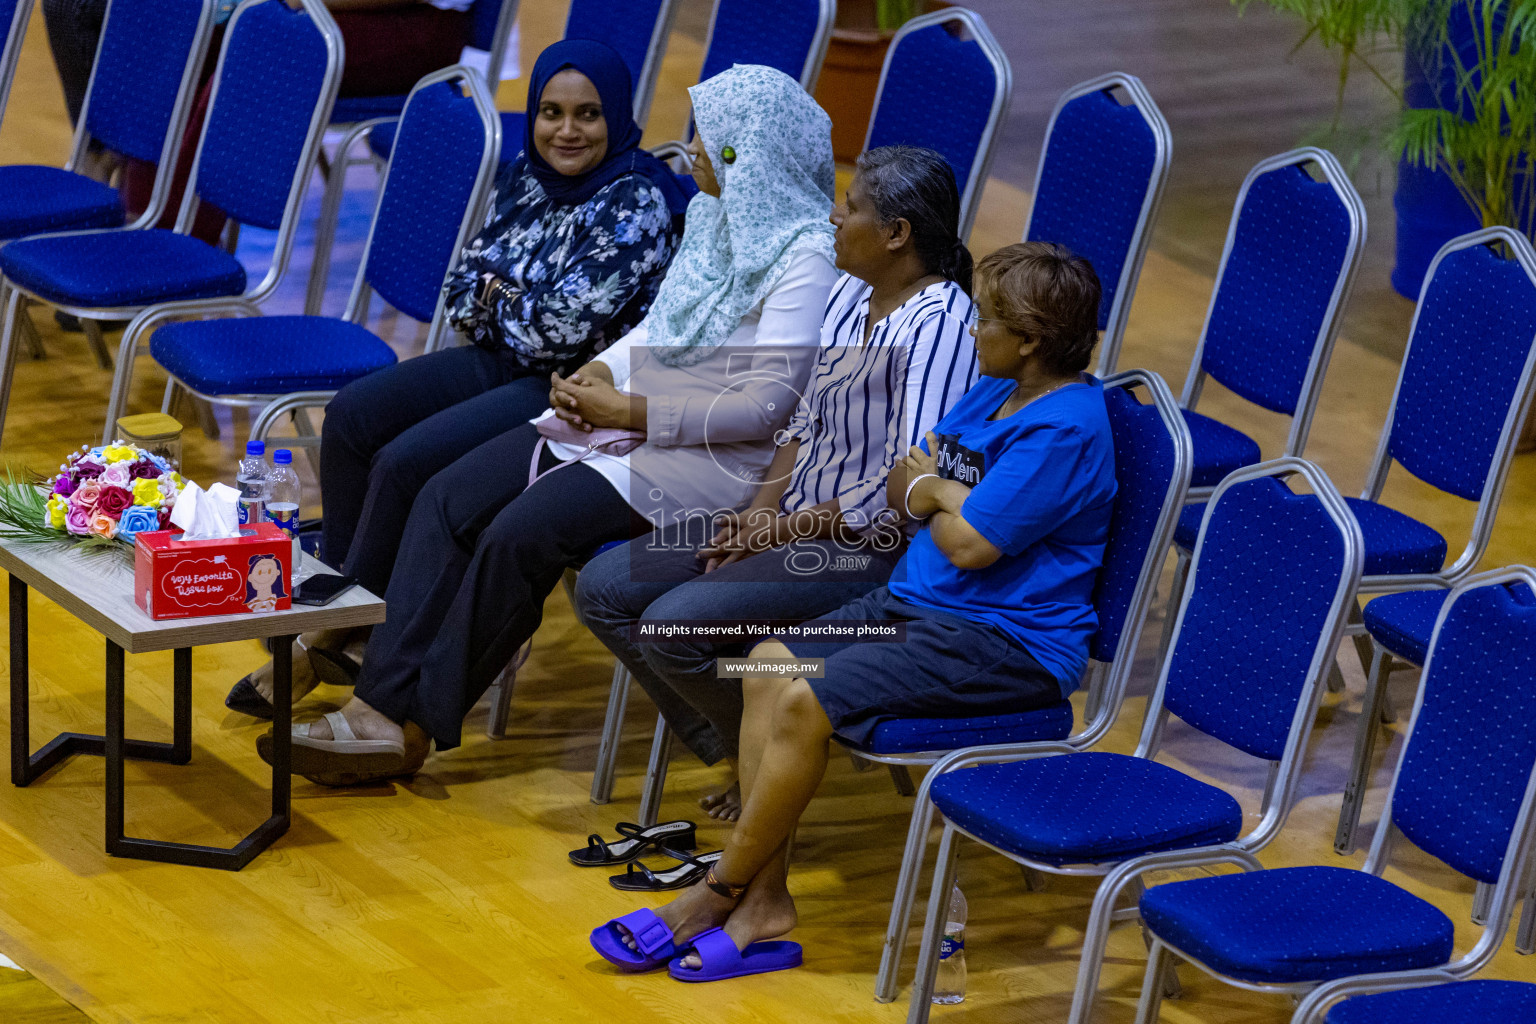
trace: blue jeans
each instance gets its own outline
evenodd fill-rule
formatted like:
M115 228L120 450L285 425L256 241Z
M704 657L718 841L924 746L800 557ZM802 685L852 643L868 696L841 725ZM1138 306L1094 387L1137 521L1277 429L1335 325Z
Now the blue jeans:
M854 547L832 540L810 541L763 552L707 574L696 553L712 532L709 523L695 520L640 538L592 559L581 572L576 589L576 612L583 622L619 659L652 698L675 734L708 765L737 754L743 705L740 679L717 679L715 657L745 653L748 644L693 639L641 640L643 626L683 620L774 620L788 624L816 618L886 584L902 550L884 551L869 543Z

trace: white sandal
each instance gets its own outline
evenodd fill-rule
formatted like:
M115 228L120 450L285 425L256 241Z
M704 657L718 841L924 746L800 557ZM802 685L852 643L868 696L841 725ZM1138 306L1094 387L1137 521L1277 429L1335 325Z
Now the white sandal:
M291 772L327 785L348 785L415 773L416 767L405 765L405 747L403 741L359 739L340 710L326 714L323 719L331 725L332 738L326 739L310 736L310 722L292 727ZM257 750L269 761L270 736L259 738Z

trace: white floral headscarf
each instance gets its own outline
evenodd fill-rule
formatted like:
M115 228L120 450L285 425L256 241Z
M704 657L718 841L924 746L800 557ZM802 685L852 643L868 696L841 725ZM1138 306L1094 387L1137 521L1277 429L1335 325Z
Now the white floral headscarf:
M835 175L828 116L796 82L780 71L761 65L737 65L690 88L695 123L720 185L720 198L699 193L688 206L683 238L646 319L650 346L662 346L655 355L668 365L683 366L698 363L736 329L741 319L771 291L799 249L820 252L833 262L833 228L829 222Z

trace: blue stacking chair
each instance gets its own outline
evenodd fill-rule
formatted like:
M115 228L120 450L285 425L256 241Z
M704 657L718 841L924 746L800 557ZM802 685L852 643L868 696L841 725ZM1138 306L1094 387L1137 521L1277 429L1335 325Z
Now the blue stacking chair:
M1235 469L1260 461L1260 445L1238 429L1195 411L1208 376L1257 406L1292 417L1283 456L1302 455L1340 321L1366 241L1364 204L1334 155L1308 146L1263 160L1248 173L1236 202L1205 323L1181 397L1196 450L1190 502L1174 534L1177 564L1165 621L1164 648L1203 511L1199 504L1219 481Z
M1006 56L980 16L959 6L922 15L907 22L895 33L885 58L864 149L901 144L927 147L942 154L954 172L961 194L960 237L968 238L994 152L995 138L1010 101L1012 73Z
M248 0L235 11L226 30L209 107L175 230L87 231L36 236L10 243L0 253L0 270L9 289L0 353L4 376L0 392L0 424L10 392L16 323L23 297L43 301L84 319L128 319L162 302L240 297L252 304L273 292L287 267L304 183L314 160L341 75L340 37L321 0L306 0L294 11L281 0ZM188 235L201 200L217 205L234 221L278 231L273 258L263 280L249 288L245 268L233 255ZM119 364L132 361L139 334L131 322L119 346Z
M1385 706L1385 681L1394 662L1423 665L1429 636L1451 586L1477 566L1489 541L1519 430L1531 405L1536 354L1536 252L1525 238L1509 228L1492 228L1451 240L1436 256L1424 281L1394 397L1361 498L1348 499L1363 528L1367 553L1362 593L1384 593L1367 605L1359 624L1352 624L1367 675L1366 695L1335 843L1340 853L1351 852L1376 736L1375 725ZM1394 460L1423 482L1478 504L1466 548L1447 566L1447 541L1434 529L1384 504L1379 500Z
M933 765L957 748L1015 751L1022 749L1086 749L1099 741L1111 728L1123 703L1141 632L1171 531L1189 484L1191 445L1176 403L1162 378L1148 371L1125 371L1104 380L1105 400L1114 440L1117 489L1103 564L1093 595L1098 627L1090 642L1090 663L1082 730L1072 734L1074 715L1069 700L1047 710L981 719L892 720L879 726L867 747L856 748L859 759L892 765ZM918 792L876 982L876 1000L890 1003L897 995L897 977L932 817L928 791L936 773L929 772ZM1151 402L1142 405L1131 391L1143 386Z
M1099 76L1071 88L1061 96L1050 118L1032 192L1032 202L1023 240L1054 242L1089 260L1103 284L1098 325L1102 333L1096 372L1101 376L1114 372L1136 286L1165 187L1173 142L1165 119L1138 77L1117 72Z
M159 168L146 209L128 228L148 227L159 220L169 196L175 157L212 31L212 0L115 0L109 5L70 154L62 168L37 165L0 165L0 242L44 232L121 227L127 218L117 189L76 172L93 140L116 152L157 163ZM0 57L0 112L2 116L33 0L12 3L13 20ZM86 319L87 338L103 368L111 364L98 324ZM17 321L39 357L42 351L27 315Z
M477 72L456 65L423 79L409 95L346 314L340 319L306 316L254 316L247 300L162 305L138 318L133 329L151 339L149 352L179 386L213 403L263 409L252 425L251 439L263 440L276 422L301 410L324 407L344 384L397 362L394 351L364 326L371 295L376 292L409 317L429 325L427 350L435 349L445 330L443 280L465 244L483 221L499 151L499 126L493 102ZM120 413L127 398L132 370L132 359L119 363L111 413ZM297 444L318 444L318 437L304 433L302 422ZM171 323L189 315L222 318Z
M330 161L322 149L319 165L324 187L320 214L316 223L312 264L306 293L305 314L320 314L348 166L353 164L351 153L359 141L367 141L377 167L388 159L396 127L408 97L404 95L338 98L332 111L330 128L344 133ZM494 98L498 88L508 35L515 20L520 0L475 0L470 9L471 21L470 47L488 52L489 60L484 77L488 93ZM506 128L502 128L502 138L510 138ZM573 8L588 0L575 0Z
M3 117L16 68L19 62L25 34L33 6L33 0L0 0L0 36L0 119Z
M1499 1024L1536 1020L1536 984L1517 981L1480 980L1456 981L1444 971L1431 970L1351 977L1323 985L1313 990L1292 1015L1291 1024Z
M1037 872L1103 877L1090 912L1070 1022L1088 1021L1117 896L1152 866L1239 863L1258 868L1254 855L1277 835L1295 798L1303 753L1359 576L1362 554L1359 530L1327 476L1307 461L1289 457L1239 470L1222 482L1209 503L1169 658L1163 664L1134 755L1077 750L1062 744L959 750L932 768L929 794L944 821L908 1020L910 1024L926 1021L955 871L956 835L965 835ZM1243 834L1243 810L1233 795L1155 760L1170 712L1196 731L1268 763L1269 774L1258 823ZM1291 473L1305 480L1313 494L1294 494L1280 478Z
M1464 579L1454 588L1438 618L1408 734L1388 795L1386 809L1362 871L1328 865L1262 869L1256 863L1234 862L1242 872L1152 886L1139 897L1140 917L1153 939L1137 1017L1139 1024L1155 1021L1161 998L1160 974L1174 955L1231 985L1258 991L1302 996L1321 983L1354 975L1435 970L1452 979L1466 979L1488 963L1503 941L1536 844L1536 690L1530 683L1536 668L1536 573L1524 566ZM1473 947L1455 961L1453 922L1441 909L1382 878L1396 843L1402 838L1448 867L1494 889L1485 922Z

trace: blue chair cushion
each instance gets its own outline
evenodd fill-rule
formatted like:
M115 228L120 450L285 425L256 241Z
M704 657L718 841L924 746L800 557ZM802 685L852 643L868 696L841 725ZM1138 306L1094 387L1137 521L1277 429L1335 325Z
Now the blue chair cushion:
M1346 502L1358 521L1364 543L1364 574L1368 576L1437 572L1443 567L1447 552L1447 543L1439 533L1428 526L1385 505L1358 498L1345 498Z
M245 269L232 255L196 239L167 230L151 229L132 231L112 231L21 239L0 250L0 270L8 279L51 303L88 308L137 307L168 301L239 295L246 287Z
M1257 443L1241 432L1220 422L1193 411L1184 410L1183 415L1190 432L1193 458L1191 487L1213 486L1235 470L1261 461L1261 452Z
M408 97L405 93L400 95L340 97L335 100L331 117L331 125L352 124L379 117L399 117L403 111Z
M1235 840L1241 828L1242 812L1237 800L1223 791L1148 759L1103 752L1085 752L961 770L941 775L930 788L933 801L949 820L970 834L1007 852L1052 864L1112 862L1155 851L1205 846Z
M1392 654L1419 666L1424 664L1435 622L1450 592L1442 588L1382 595L1366 604L1363 611L1363 620L1369 634Z
M33 165L0 166L0 239L11 239L51 231L120 227L125 221L125 214L118 190L79 174L52 167Z
M1536 1021L1536 984L1514 981L1474 980L1351 997L1331 1007L1325 1018L1325 1024L1490 1024L1494 1022Z
M1061 740L1070 735L1074 722L1074 713L1070 701L1064 700L1048 708L1011 714L969 718L898 719L885 721L875 726L868 745L860 748L872 753L889 754L951 750L987 744Z
M1142 922L1158 937L1217 972L1244 981L1259 983L1319 982L1349 975L1415 969L1446 964L1452 952L1453 925L1447 916L1431 904L1382 879L1362 871L1331 866L1307 866L1201 878L1150 887L1139 899Z
M349 382L396 363L398 358L389 346L366 329L348 321L326 317L274 316L174 323L159 328L151 338L151 354L162 367L195 390L208 395L279 395L293 392L337 390Z

